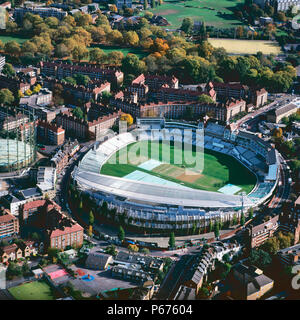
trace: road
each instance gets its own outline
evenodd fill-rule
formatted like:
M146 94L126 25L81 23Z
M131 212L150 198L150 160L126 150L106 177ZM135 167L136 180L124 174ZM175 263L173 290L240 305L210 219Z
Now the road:
M258 122L259 116L260 116L267 113L269 111L273 109L278 108L284 105L289 102L296 97L295 95L283 94L282 93L281 97L272 96L270 97L275 98L275 100L269 104L263 107L248 114L239 120L234 124L235 129L243 127L244 124L247 124L247 126L252 126L257 120Z

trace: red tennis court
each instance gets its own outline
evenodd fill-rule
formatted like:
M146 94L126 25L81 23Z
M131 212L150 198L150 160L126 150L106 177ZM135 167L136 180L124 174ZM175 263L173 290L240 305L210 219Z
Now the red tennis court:
M51 273L49 273L49 275L52 280L63 276L68 275L68 274L64 269L60 269L60 270L55 271Z

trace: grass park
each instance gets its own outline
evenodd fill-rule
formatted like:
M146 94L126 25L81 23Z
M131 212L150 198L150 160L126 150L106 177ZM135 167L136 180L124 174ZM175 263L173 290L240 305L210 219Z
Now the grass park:
M8 35L10 36L6 35L0 35L0 39L4 44L10 41L15 41L21 45L21 44L27 40L29 40L29 38L22 37L18 36Z
M204 171L195 171L194 164L190 165L183 161L188 158L177 146L171 145L169 150L169 162L162 161L163 148L162 143L143 141L131 144L117 151L101 168L101 174L119 177L124 177L130 174L141 176L143 172L149 175L191 188L209 191L217 191L224 186L228 184L232 184L240 188L248 194L254 188L256 181L256 177L249 170L236 160L230 156L213 151L205 149L204 158ZM143 166L150 158L160 162L155 167L150 170ZM193 149L192 157L196 157L196 151ZM180 155L182 162L174 159L180 159ZM186 173L193 170L192 174Z
M53 300L55 299L52 293L52 290L50 286L44 281L33 281L35 282L26 283L9 289L10 294L16 298L18 300Z
M150 11L157 15L161 15L167 19L170 25L171 26L166 27L171 29L180 27L183 19L189 17L198 21L205 21L206 25L218 28L231 28L236 26L243 25L243 23L235 18L232 9L237 5L244 2L244 0L188 0L184 1L180 0L164 0L163 4Z
M273 54L277 55L281 51L280 47L276 41L256 40L249 40L231 39L209 38L208 40L211 45L216 48L222 47L230 54L255 54L260 51L266 55Z
M107 54L113 51L118 51L122 52L125 57L128 53L137 55L139 58L143 58L149 54L149 52L144 51L140 48L130 47L110 46L99 45L97 44L93 44L87 49L90 50L94 48L99 48L104 51L105 54Z

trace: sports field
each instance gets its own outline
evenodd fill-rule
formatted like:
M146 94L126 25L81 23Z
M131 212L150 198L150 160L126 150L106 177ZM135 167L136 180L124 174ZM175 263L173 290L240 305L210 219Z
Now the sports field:
M232 10L237 4L245 2L242 0L189 0L185 1L175 0L165 0L163 4L150 11L157 15L160 15L166 18L171 25L166 28L180 28L183 18L188 17L198 21L205 21L206 25L211 26L222 28L228 28L240 25L243 25L241 21L237 20L233 14Z
M280 47L276 41L256 40L247 40L231 39L227 39L209 38L208 40L213 47L217 48L222 47L230 54L255 54L260 51L266 54L275 54L275 55L279 54L281 50Z
M204 157L204 169L200 171L196 169L194 164L191 164L192 157L200 157L200 154L193 150L189 158L186 153L176 146L170 145L169 158L166 162L163 143L155 142L142 141L131 144L115 153L101 168L101 174L122 177L132 180L159 184L160 185L173 185L185 187L210 191L216 191L229 184L238 187L236 190L243 190L248 193L254 188L256 181L256 177L246 168L235 159L227 155L208 150L205 150Z
M35 282L26 283L9 289L9 292L18 300L54 300L53 293L52 295L51 287L44 281L33 281Z

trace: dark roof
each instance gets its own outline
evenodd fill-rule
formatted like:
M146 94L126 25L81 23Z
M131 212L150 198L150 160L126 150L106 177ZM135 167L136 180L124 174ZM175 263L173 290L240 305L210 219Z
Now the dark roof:
M267 156L267 163L270 165L276 164L277 162L276 150L273 148L271 148L268 153Z
M113 257L110 255L98 252L91 252L91 254L90 252L86 261L86 266L88 267L95 268L104 269L109 260Z
M25 189L20 191L23 196L25 199L34 197L38 196L42 195L41 194L38 188L27 188L29 189Z
M270 111L270 115L271 114L278 116L282 115L290 111L298 108L299 107L295 104L291 103L290 104L274 109Z

